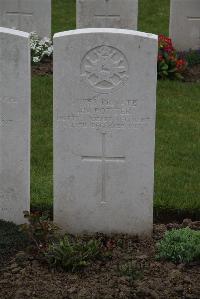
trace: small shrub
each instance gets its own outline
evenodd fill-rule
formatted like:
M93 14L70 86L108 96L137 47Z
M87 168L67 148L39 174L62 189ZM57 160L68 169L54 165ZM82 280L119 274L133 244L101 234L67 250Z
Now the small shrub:
M89 265L91 261L100 256L101 252L101 245L99 241L95 240L85 241L85 242L78 240L70 240L68 236L64 236L64 237L60 239L58 243L53 244L49 246L48 252L46 253L46 257L48 261L51 266L61 268L66 271L70 271L74 272L79 270Z
M53 54L53 47L51 39L45 37L42 39L41 40L37 34L38 33L32 32L30 35L30 39L31 55L31 59L33 64L35 64L41 62L44 58L49 57Z
M194 261L199 261L200 259L200 231L195 231L187 227L182 229L176 230L167 231L164 236L163 240L162 240L158 243L157 244L158 253L157 258L167 260L178 263L183 263L181 262L188 263Z
M159 45L158 54L158 67L157 65L158 71L158 78L163 79L183 79L182 75L186 68L186 61L183 59L179 58L177 53L172 44L172 40L170 38L166 37L163 35L159 35L159 42L158 47Z
M24 212L24 216L28 221L28 223L26 223L20 226L22 231L26 234L31 244L30 249L32 249L38 253L45 251L49 245L49 242L53 240L55 237L56 232L60 229L49 219L49 218L48 214L42 213L44 214L40 214L39 212L30 213L26 211Z
M132 281L137 280L135 279L140 279L142 277L142 273L134 261L130 261L126 263L118 266L118 272L119 272L121 276L125 276L127 277Z

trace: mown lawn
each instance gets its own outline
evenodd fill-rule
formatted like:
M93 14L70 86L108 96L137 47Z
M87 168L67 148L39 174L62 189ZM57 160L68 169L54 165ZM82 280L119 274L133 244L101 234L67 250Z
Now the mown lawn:
M200 182L199 178L200 156L200 84L175 82L158 82L157 103L156 150L155 175L155 193L154 200L156 208L160 207L181 210L186 209L200 211ZM48 76L44 77L38 77L34 76L32 80L32 151L31 186L32 206L36 207L43 206L46 208L52 206L53 199L52 168L52 77ZM169 0L140 0L139 25L139 30L148 32L168 34L169 6ZM75 0L53 0L53 32L63 31L75 28Z

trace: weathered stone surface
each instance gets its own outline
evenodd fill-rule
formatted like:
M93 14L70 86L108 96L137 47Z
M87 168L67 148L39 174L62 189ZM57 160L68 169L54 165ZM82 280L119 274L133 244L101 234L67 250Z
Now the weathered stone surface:
M171 0L170 19L170 36L174 43L176 49L180 51L184 50L195 49L200 49L200 0Z
M29 210L30 202L30 58L29 35L26 33L10 29L0 28L0 115L0 218L8 221L12 221L18 224L24 222L23 211Z
M152 231L153 215L154 150L157 67L157 36L129 30L113 29L81 29L73 31L65 32L56 34L54 38L54 195L54 214L56 223L71 233L95 232L114 233L148 234Z
M77 0L77 28L117 28L130 29L137 30L138 14L138 0Z
M0 0L0 26L19 30L27 32L31 32L36 31L40 37L46 37L51 35L51 0Z

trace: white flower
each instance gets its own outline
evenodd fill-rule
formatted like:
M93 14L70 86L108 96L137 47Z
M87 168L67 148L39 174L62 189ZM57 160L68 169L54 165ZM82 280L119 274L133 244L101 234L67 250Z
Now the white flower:
M54 52L53 51L53 46L52 46L48 47L49 54L50 53Z
M32 59L34 63L36 63L40 62L40 58L38 57L33 57L33 59Z
M51 56L53 52L53 50L52 41L47 37L42 38L44 39L40 39L36 32L32 32L30 36L30 45L32 57L32 61L35 63L40 62L44 56Z
M44 40L40 40L39 43L39 45L44 46L46 42Z
M51 43L51 42L50 38L46 37L44 37L43 40L45 43Z

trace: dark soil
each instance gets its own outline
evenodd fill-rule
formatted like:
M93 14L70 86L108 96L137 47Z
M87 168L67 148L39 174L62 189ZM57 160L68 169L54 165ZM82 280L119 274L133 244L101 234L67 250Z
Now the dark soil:
M158 208L154 208L154 223L158 224L162 223L167 224L171 222L173 222L182 223L184 219L188 218L191 219L193 220L191 221L196 221L200 219L200 210L187 210L181 209L183 210L175 209L170 209Z
M32 74L35 75L39 75L41 76L53 74L53 59L51 58L46 58L43 62L35 64L32 65Z
M194 263L189 265L181 264L177 265L170 262L160 262L155 259L156 243L163 235L167 229L189 226L200 231L200 222L192 222L186 219L182 224L154 225L154 231L153 238L147 238L142 240L124 235L113 236L112 240L115 245L111 259L101 260L97 261L83 272L75 273L66 273L58 271L53 272L45 265L22 252L20 252L11 260L7 264L0 272L0 298L5 299L9 298L13 299L36 298L41 299L50 298L54 299L83 298L142 298L177 298L200 299L200 263ZM129 271L125 271L127 265L132 265L129 269Z
M154 207L154 223L157 224L166 224L172 222L182 223L185 218L188 218L193 220L191 221L196 221L200 219L200 210L195 209L193 210L167 209ZM31 205L31 212L41 212L45 213L48 212L50 219L53 220L53 209L51 205L48 206L46 205L35 206Z
M21 250L25 248L27 244L27 241L25 237L19 230L18 226L10 222L7 222L0 220L0 267L9 257L14 255L18 250Z
M195 82L200 83L200 64L196 65L195 65L189 68L188 67L184 75L184 81L187 82Z

